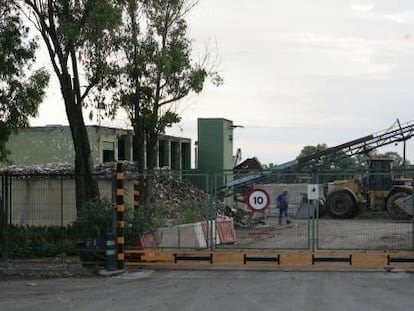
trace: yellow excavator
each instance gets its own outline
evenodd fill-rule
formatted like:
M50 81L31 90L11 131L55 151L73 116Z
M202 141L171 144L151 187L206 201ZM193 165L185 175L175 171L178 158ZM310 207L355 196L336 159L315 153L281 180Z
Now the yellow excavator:
M363 214L366 211L378 212L387 211L390 217L394 219L403 220L411 219L413 211L413 193L412 180L403 178L394 178L391 173L392 159L384 158L370 158L368 162L366 174L360 178L348 180L335 181L329 184L326 198L325 209L329 215L335 218L351 218L354 216Z

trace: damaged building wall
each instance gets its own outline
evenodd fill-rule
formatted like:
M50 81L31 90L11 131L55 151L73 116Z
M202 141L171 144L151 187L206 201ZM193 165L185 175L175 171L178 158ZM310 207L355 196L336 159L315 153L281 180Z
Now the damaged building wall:
M75 155L70 129L68 126L52 125L42 127L33 127L21 129L18 133L12 134L7 144L7 148L11 151L10 159L13 165L31 165L53 163L74 163ZM88 134L91 150L91 154L93 165L119 160L125 160L129 161L133 159L133 132L129 130L116 128L97 126L86 126ZM191 169L191 139L165 135L159 135L158 161L157 165L161 167L166 166L176 170L187 170Z
M13 164L26 165L45 163L59 163L66 162L71 163L73 160L75 155L71 136L68 127L58 126L50 126L46 127L34 127L26 129L22 129L17 133L11 135L6 146L11 152L10 159Z

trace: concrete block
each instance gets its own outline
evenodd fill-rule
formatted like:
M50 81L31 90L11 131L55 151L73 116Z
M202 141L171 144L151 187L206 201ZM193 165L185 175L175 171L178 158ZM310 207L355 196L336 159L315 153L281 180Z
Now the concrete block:
M198 223L186 224L181 225L167 228L160 228L156 230L156 235L157 243L158 247L165 248L185 248L198 249L207 248L207 244L202 227L201 223L199 221Z

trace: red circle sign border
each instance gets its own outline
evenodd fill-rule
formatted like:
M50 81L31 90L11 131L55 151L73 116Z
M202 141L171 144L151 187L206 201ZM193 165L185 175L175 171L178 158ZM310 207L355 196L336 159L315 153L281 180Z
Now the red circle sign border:
M270 197L268 193L263 189L253 189L249 191L246 197L246 202L250 210L254 211L255 212L264 212L268 207L270 203ZM261 209L257 209L253 207L250 203L250 196L256 192L260 192L266 196L267 202L264 208Z

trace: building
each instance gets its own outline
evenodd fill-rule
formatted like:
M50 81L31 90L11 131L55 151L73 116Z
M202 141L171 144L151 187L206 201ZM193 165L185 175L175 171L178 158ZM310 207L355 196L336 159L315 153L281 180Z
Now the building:
M234 156L233 153L233 132L236 127L231 120L220 118L198 118L198 137L196 155L196 167L201 174L207 174L211 173L213 175L201 175L192 179L192 182L202 189L207 192L215 191L218 189L223 189L229 181L233 179ZM232 203L230 198L226 198L226 204L231 205Z
M74 163L75 155L72 138L69 126L55 125L40 127L31 127L22 129L17 133L11 135L7 144L7 148L11 151L10 159L14 165L31 165L49 163ZM93 165L96 165L105 162L121 160L133 160L133 131L129 130L92 125L86 127L88 133L91 150L91 154ZM191 139L165 135L159 135L158 161L157 167L169 167L173 170L187 170L191 169Z
M10 188L10 221L15 224L46 225L64 225L72 223L76 219L75 186L73 178L69 176L62 176L58 178L47 178L34 174L29 178L23 178L12 176L13 182L8 184ZM233 141L232 132L234 127L231 121L223 119L203 119L199 122L198 153L200 168L182 174L182 177L187 179L205 191L210 192L222 187L233 177ZM10 160L16 165L21 165L36 168L36 164L63 163L73 164L75 155L71 133L69 126L50 125L52 126L24 128L17 133L11 135L7 147L11 151ZM124 129L96 126L86 126L91 149L91 157L94 165L119 160L133 160L133 155L132 141L133 137L133 131ZM191 170L191 140L188 138L160 135L158 149L158 167L168 166L173 170ZM100 193L102 198L113 199L113 179L98 178ZM125 181L125 202L133 202L133 181ZM226 204L232 205L232 197L224 199ZM56 167L70 167L71 165L56 165Z
M234 166L233 159L233 134L234 126L232 121L220 118L198 118L198 139L197 146L198 150L197 163L197 168L204 171L209 170L232 170Z

